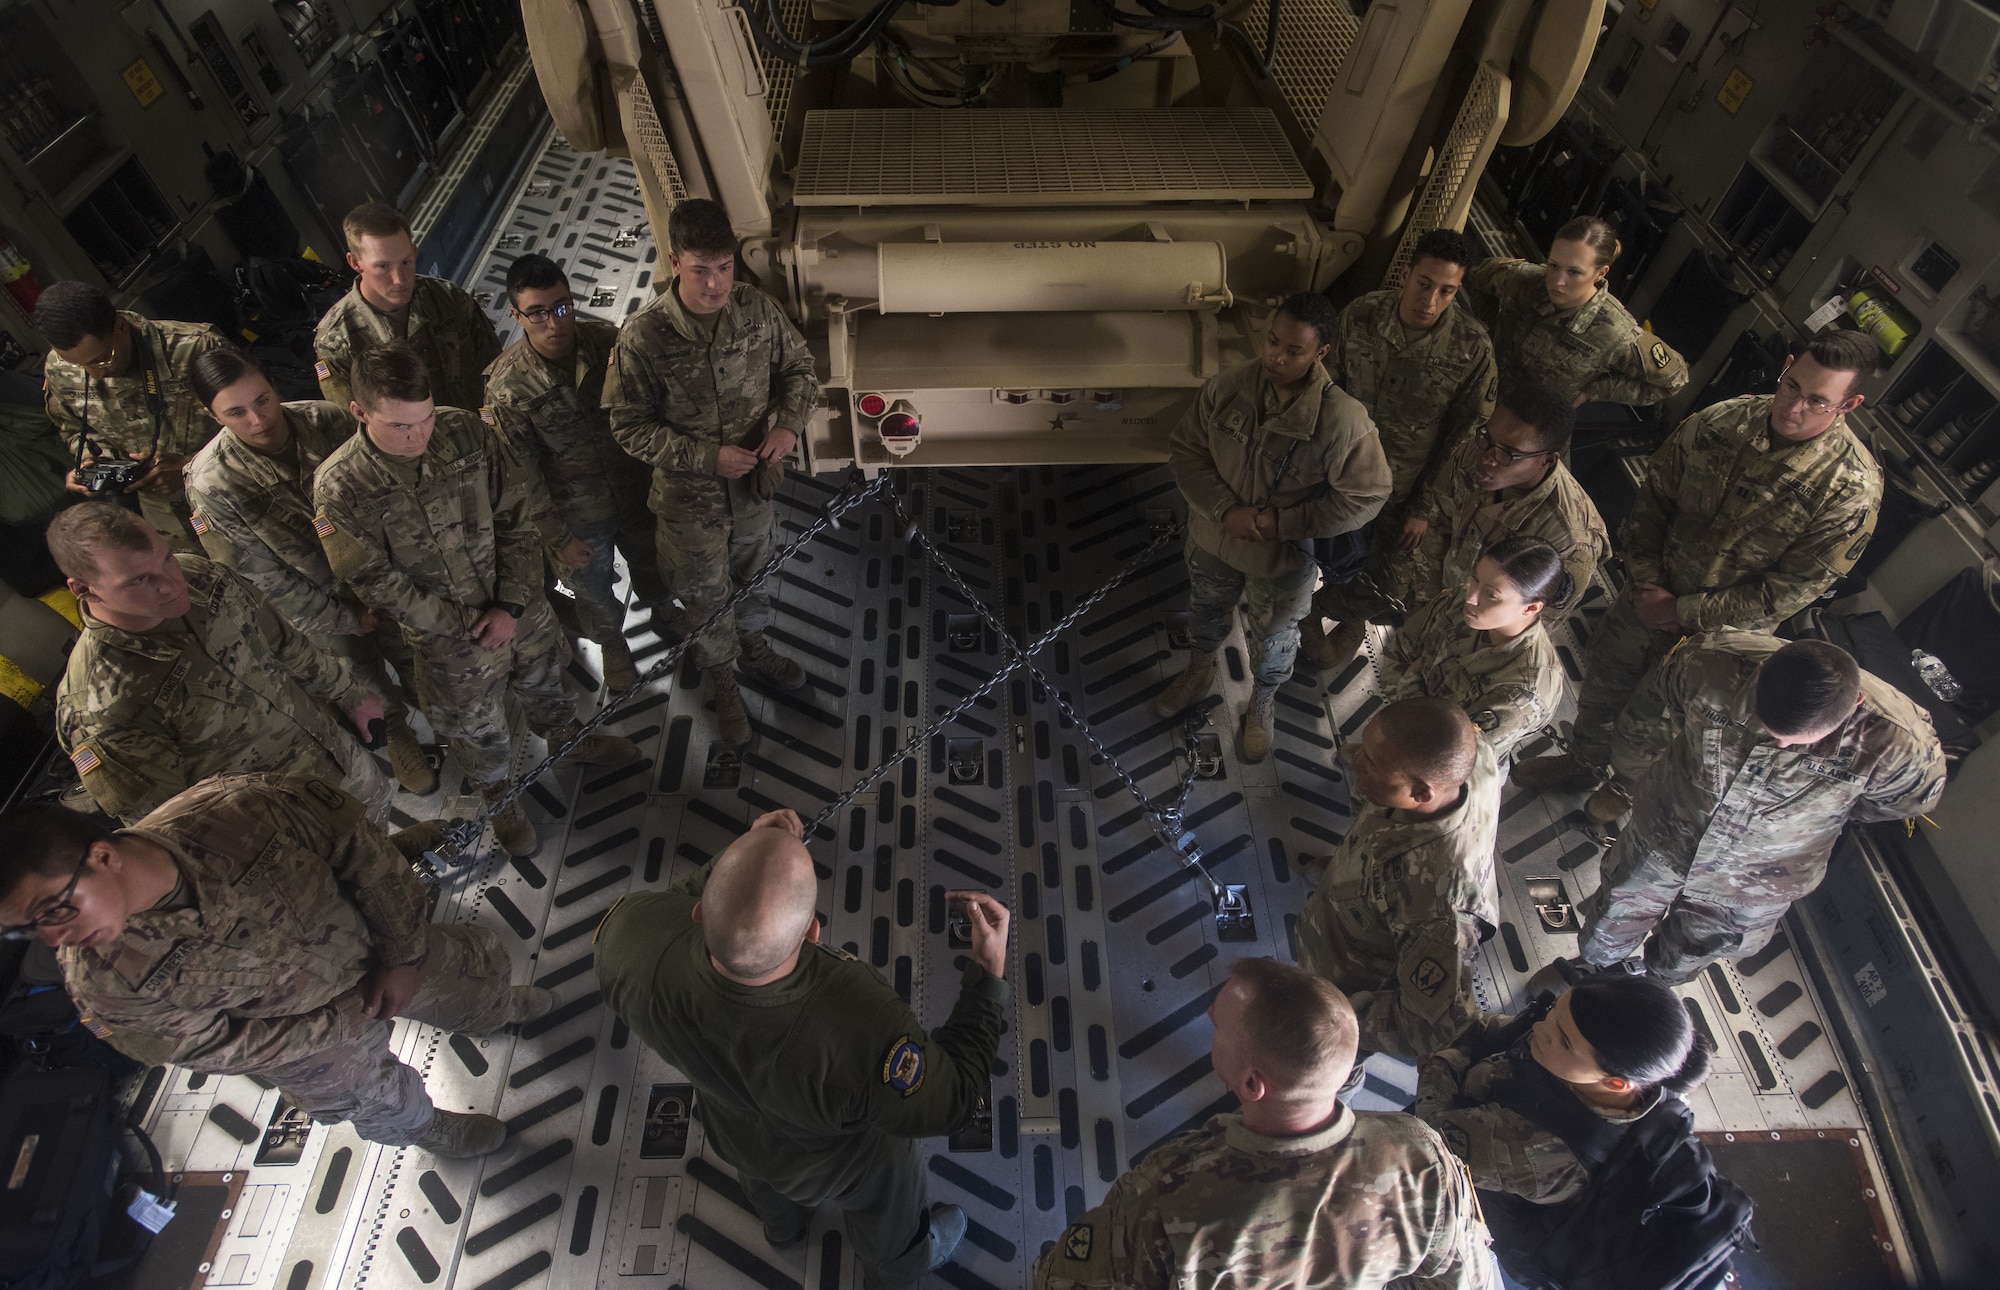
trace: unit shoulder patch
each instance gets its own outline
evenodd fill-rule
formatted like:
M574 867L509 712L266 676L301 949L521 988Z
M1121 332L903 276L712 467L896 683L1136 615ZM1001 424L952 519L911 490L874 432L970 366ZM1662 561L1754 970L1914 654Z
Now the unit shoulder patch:
M1065 1259L1084 1263L1090 1260L1094 1244L1094 1229L1090 1223L1075 1223L1065 1230L1062 1239L1062 1248Z
M1435 996L1447 979L1449 975L1436 958L1427 956L1417 964L1411 973L1411 984L1427 997Z
M1669 363L1669 350L1663 342L1655 341L1651 348L1650 355L1656 369L1664 369Z
M913 1095L922 1085L924 1074L923 1047L906 1036L901 1036L889 1049L883 1061L881 1075L882 1082L905 1097Z

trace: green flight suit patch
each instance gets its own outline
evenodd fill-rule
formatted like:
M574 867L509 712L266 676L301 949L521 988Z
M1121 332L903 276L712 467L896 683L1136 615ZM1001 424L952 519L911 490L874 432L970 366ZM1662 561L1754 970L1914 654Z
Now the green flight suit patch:
M921 1086L924 1075L923 1054L922 1047L907 1036L902 1036L891 1046L883 1062L881 1078L883 1083L906 1097L913 1095Z

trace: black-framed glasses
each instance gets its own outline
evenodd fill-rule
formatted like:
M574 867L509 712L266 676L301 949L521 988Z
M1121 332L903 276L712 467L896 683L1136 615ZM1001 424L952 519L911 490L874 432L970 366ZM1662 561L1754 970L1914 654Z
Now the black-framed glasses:
M538 326L546 325L552 320L560 320L573 315L576 307L573 300L563 301L548 307L539 306L526 310L515 310L521 317Z
M92 849L87 848L71 879L53 903L46 906L26 923L0 928L0 940L18 941L33 939L38 929L64 925L74 920L80 912L72 899L88 864Z
M1559 450L1554 449L1527 451L1520 451L1496 442L1485 427L1480 430L1481 441L1483 445L1481 455L1485 457L1497 457L1510 464L1553 453Z
M1815 415L1825 415L1829 413L1846 410L1848 401L1831 402L1819 396L1807 396L1802 386L1788 374L1780 380L1779 392L1788 402L1802 402L1807 411Z

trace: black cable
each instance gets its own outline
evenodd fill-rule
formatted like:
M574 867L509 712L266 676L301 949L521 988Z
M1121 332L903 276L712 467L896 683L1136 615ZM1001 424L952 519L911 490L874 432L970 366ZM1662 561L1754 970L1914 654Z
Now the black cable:
M139 1142L144 1149L149 1161L152 1173L151 1194L162 1200L170 1200L173 1194L168 1191L162 1157L156 1145L133 1116L125 1120L123 1125Z
M793 38L785 28L775 0L767 0L766 4L752 11L749 25L754 38L761 48L788 63L804 70L849 61L873 44L907 0L884 0L862 17L837 34L820 41L802 42Z
M1280 17L1282 0L1268 0L1268 11L1264 58L1262 64L1267 73L1274 70L1280 29Z

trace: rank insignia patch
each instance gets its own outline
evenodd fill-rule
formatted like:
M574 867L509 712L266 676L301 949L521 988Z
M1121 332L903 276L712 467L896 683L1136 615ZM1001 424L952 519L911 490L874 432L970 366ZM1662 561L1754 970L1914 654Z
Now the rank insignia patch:
M891 1046L884 1060L881 1075L882 1082L905 1097L912 1095L920 1088L924 1075L922 1046L905 1036Z
M316 534L323 539L332 535L335 531L333 524L322 514L315 514L313 524Z
M323 359L315 362L315 371L317 378L323 380L330 379L330 369L328 365Z
M1076 1223L1065 1230L1062 1239L1062 1246L1065 1258L1072 1261L1085 1262L1090 1259L1094 1243L1094 1231L1092 1225L1085 1223Z
M86 775L101 767L101 760L92 747L86 744L77 748L71 755L72 763L79 775Z

